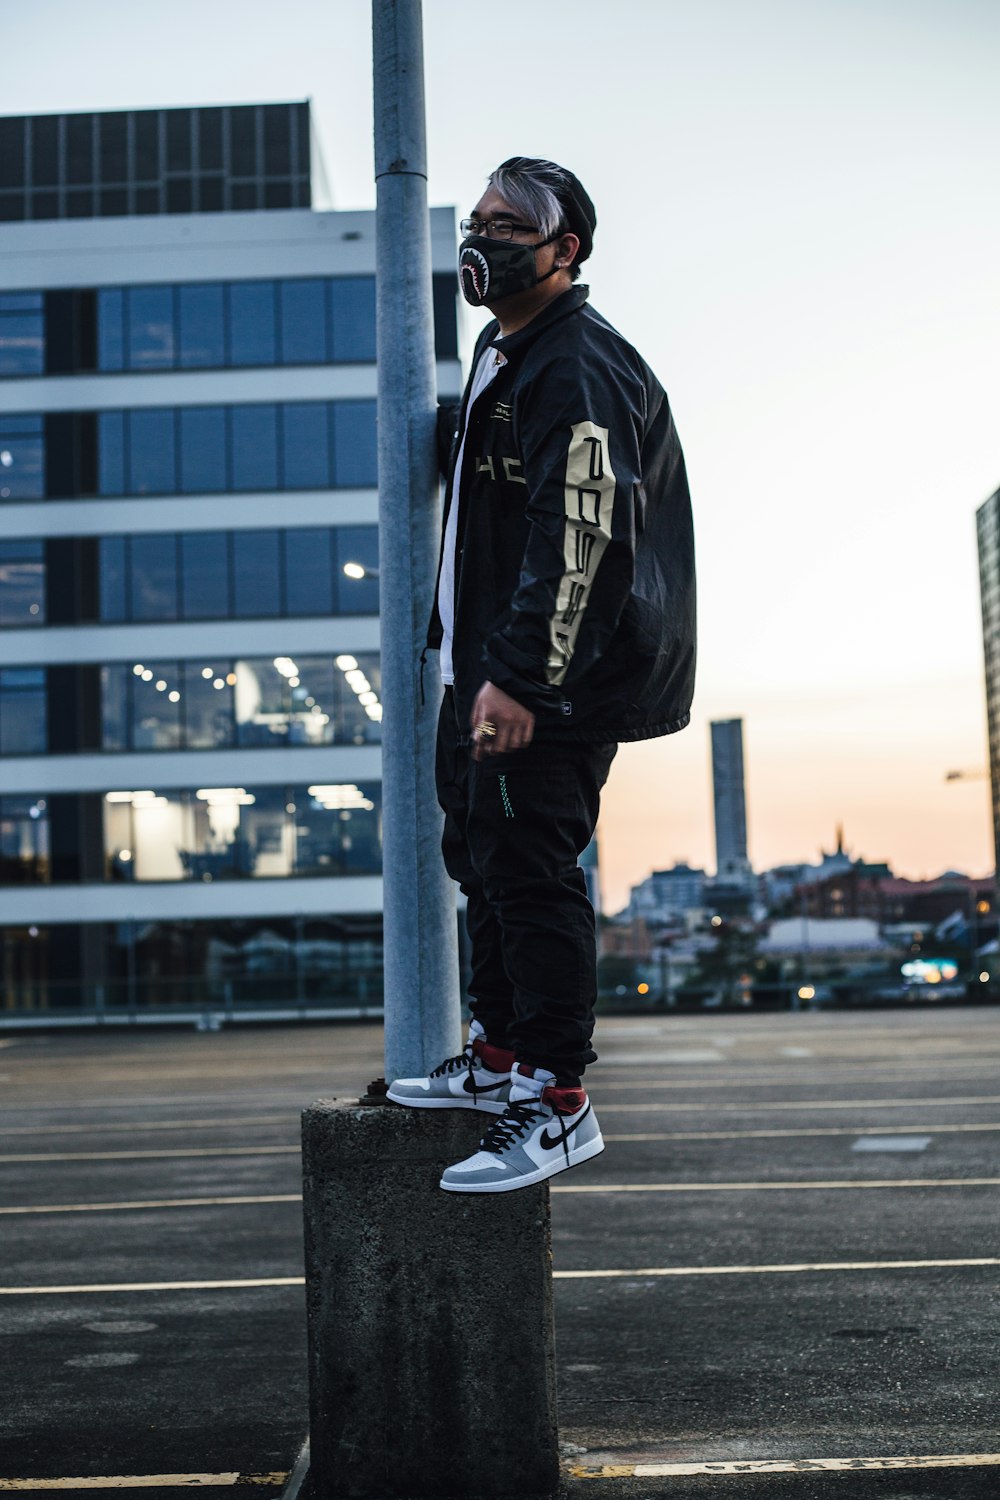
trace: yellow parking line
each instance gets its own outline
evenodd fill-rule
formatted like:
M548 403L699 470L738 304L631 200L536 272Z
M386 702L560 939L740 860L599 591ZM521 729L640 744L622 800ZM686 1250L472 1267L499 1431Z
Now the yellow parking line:
M242 1485L267 1486L276 1488L284 1484L288 1477L288 1471L255 1474L241 1474L237 1472L78 1477L36 1478L0 1478L0 1491L35 1491L69 1489L99 1490L125 1488L186 1487L232 1487Z
M873 1470L903 1470L990 1467L1000 1466L1000 1454L975 1454L971 1455L932 1455L928 1456L781 1460L615 1464L592 1468L573 1465L567 1471L575 1478L585 1478L680 1477L704 1474L729 1474L806 1473Z

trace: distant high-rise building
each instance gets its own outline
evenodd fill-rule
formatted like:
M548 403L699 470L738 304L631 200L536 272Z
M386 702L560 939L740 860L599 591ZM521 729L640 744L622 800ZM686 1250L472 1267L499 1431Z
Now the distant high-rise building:
M1000 488L978 508L976 519L980 577L986 696L990 765L991 795L994 837L995 867L1000 871Z
M743 746L743 721L738 718L711 722L711 736L717 872L717 880L738 884L748 884L753 875L747 853L747 830Z

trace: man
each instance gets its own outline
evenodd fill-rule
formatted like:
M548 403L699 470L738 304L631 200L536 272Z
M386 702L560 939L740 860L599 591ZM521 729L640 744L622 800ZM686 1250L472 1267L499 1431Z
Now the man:
M518 157L501 164L463 228L458 271L466 300L495 314L478 341L450 452L441 560L428 646L439 650L445 693L440 719L436 772L446 866L467 897L472 1021L465 1050L423 1078L395 1080L387 1096L413 1108L475 1108L498 1116L471 1157L446 1169L440 1186L452 1192L504 1192L534 1183L598 1155L604 1142L581 1078L596 1054L591 1045L596 997L595 921L578 858L594 835L600 794L619 743L672 733L689 723L695 668L695 600L692 522L683 457L664 391L638 354L587 302L588 288L574 284L591 250L597 214L575 175L549 161Z

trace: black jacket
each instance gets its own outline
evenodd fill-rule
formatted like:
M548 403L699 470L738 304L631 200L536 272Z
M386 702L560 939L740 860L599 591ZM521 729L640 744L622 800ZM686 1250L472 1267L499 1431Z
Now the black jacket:
M456 562L454 648L456 710L460 725L467 725L476 693L487 679L536 713L536 738L631 741L671 733L689 723L695 672L695 582L692 520L684 460L665 392L635 349L587 304L588 288L577 285L556 299L526 327L502 340L495 320L484 329L476 345L476 363L487 344L503 350L507 360L470 412L461 477L454 472L468 396L468 385L451 443L444 516L461 493ZM435 601L426 644L439 648L443 630Z

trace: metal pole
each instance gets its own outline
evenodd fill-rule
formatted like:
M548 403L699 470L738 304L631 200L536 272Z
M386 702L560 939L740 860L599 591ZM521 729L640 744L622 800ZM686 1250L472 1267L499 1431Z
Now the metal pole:
M374 116L377 240L378 453L382 679L385 710L382 757L385 962L385 1077L420 1075L460 1048L456 898L440 855L441 818L434 789L433 758L440 690L433 667L425 673L426 702L422 702L418 661L433 597L440 532L435 440L436 410L420 0L373 0Z

